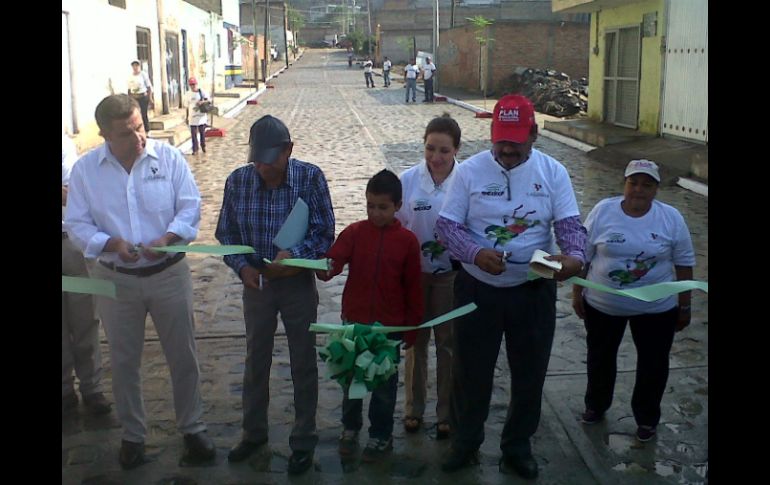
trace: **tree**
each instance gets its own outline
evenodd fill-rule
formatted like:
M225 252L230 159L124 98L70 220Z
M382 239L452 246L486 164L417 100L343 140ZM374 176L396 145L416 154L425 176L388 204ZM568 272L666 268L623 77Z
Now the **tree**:
M299 30L305 26L305 19L304 14L301 13L293 7L289 5L287 8L287 14L289 26L289 30L291 30L294 36L294 42L295 46L299 44Z
M486 74L485 70L482 70L484 57L483 54L486 46L486 52L488 57L488 49L489 43L495 40L489 37L489 31L488 27L495 22L480 15L469 18L465 18L475 27L476 39L479 44L479 84L484 96L484 109L486 109L487 83Z

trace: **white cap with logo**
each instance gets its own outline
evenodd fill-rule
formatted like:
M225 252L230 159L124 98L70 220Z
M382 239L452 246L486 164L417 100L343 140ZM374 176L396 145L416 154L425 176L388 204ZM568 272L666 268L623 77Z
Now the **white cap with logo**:
M659 167L655 162L645 159L639 159L630 161L625 171L624 177L628 177L632 175L642 173L650 176L658 182L660 182Z

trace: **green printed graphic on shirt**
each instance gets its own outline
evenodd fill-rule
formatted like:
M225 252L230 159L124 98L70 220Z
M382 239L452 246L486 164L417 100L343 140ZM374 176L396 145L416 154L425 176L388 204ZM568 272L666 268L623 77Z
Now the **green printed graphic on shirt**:
M530 228L540 224L540 220L527 219L528 216L537 212L533 210L517 216L517 212L523 207L523 204L515 208L512 215L503 217L503 222L504 226L491 225L484 229L488 239L496 241L492 247L503 246L526 231Z
M614 282L618 283L622 286L636 282L649 272L657 263L657 261L649 262L655 258L653 255L647 258L642 258L644 250L632 259L627 259L625 263L625 269L621 270L620 269L609 272L608 275Z

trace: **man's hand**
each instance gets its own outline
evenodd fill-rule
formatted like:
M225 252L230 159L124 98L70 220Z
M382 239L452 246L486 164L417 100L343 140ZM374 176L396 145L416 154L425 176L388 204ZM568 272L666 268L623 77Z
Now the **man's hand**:
M246 287L254 289L261 290L260 279L260 271L256 268L249 265L245 265L240 271L240 277L243 283Z
M583 264L577 257L560 254L545 257L544 259L551 261L558 261L562 263L562 269L559 271L554 273L554 278L558 281L563 281L573 276L579 275L583 269Z
M493 249L485 248L478 252L474 260L474 264L484 271L493 275L499 275L505 271L505 263L503 260L503 253L500 252Z
M168 246L180 239L176 234L170 233L165 233L164 235L150 242L148 247L142 246L142 254L147 260L154 261L165 257L166 253L152 250L151 247L161 247Z
M123 262L130 263L134 263L138 261L140 257L139 252L135 248L135 246L127 241L121 239L116 241L114 247L119 257Z
M582 293L583 287L575 285L573 286L572 303L572 307L576 314L581 320L585 320L585 309L583 297Z
M269 279L278 279L296 275L302 271L302 268L281 265L275 263L284 259L288 259L292 258L290 251L282 250L277 253L273 263L266 265L263 271L264 275Z
M63 185L62 186L62 206L66 206L66 203L68 191L68 187Z
M689 305L685 306L680 305L679 308L678 320L675 328L677 333L688 326L691 322L691 309Z

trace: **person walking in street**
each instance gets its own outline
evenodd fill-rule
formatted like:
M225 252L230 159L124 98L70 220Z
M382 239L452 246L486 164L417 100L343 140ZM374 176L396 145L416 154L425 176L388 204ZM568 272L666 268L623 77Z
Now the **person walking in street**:
M347 54L348 66L349 68L353 66L352 65L354 54L352 48L353 47L348 47L347 50Z
M151 249L176 244L187 244L196 238L200 219L201 198L191 171L181 152L169 144L147 139L137 102L126 94L107 96L96 106L95 119L105 142L81 158L72 169L65 222L71 241L89 258L98 259L91 272L92 277L113 282L117 288L117 298L96 296L97 307L109 343L116 410L124 431L118 460L125 470L144 464L144 443L147 433L140 370L147 312L151 316L169 366L178 429L184 436L183 462L191 464L207 463L214 459L216 450L202 419L203 409L200 386L200 373L196 351L191 273L182 253L169 254Z
M402 187L397 175L387 170L381 170L370 179L366 188L367 219L352 224L343 230L327 254L332 260L332 268L326 272L317 272L319 278L325 281L341 273L345 264L349 264L349 272L343 292L341 318L343 322L370 324L378 322L386 326L418 326L423 319L423 306L420 276L420 255L419 244L414 234L403 227L395 215L402 205ZM395 405L397 396L398 372L396 371L387 381L372 391L369 406L369 439L361 457L364 462L376 462L392 449ZM345 388L342 407L342 422L344 429L339 440L339 453L343 458L353 455L358 446L358 434L363 425L363 399L350 399ZM403 335L408 346L414 342L414 332ZM400 339L400 334L392 333L386 336L391 339Z
M202 111L202 107L210 103L210 100L198 86L196 77L191 77L188 81L191 90L188 94L188 99L186 111L186 120L190 128L192 141L192 154L197 155L199 147L205 154L206 150L205 130L207 126L208 120L207 112Z
M433 84L435 72L437 68L432 62L430 57L427 57L425 63L422 68L422 75L424 83L424 98L423 102L434 102Z
M390 74L392 63L386 55L383 62L382 71L384 85L387 89L391 84L390 78Z
M79 382L79 390L86 410L93 415L100 415L109 413L112 407L103 394L101 381L103 373L99 340L99 321L95 317L92 295L69 292L62 292L62 415L75 411L78 404L78 399L74 386L73 372L77 375ZM71 242L62 219L62 276L88 277L88 273L83 255ZM62 133L62 217L67 202L68 188L71 171L78 157L75 144L66 134Z
M246 361L243 382L243 434L241 440L228 454L229 462L242 462L268 441L269 380L278 312L281 317L287 335L294 392L295 421L289 439L292 452L288 465L289 474L299 474L311 467L318 438L316 427L316 412L318 396L318 377L315 333L308 330L310 324L316 321L319 299L313 271L275 264L264 264L263 257L273 261L289 258L320 259L333 243L335 222L329 191L324 173L315 165L291 157L293 146L288 128L282 121L267 114L255 122L250 129L248 164L233 171L227 179L215 236L223 245L247 245L254 248L255 254L225 256L224 261L243 281L243 307L246 332ZM287 248L278 248L273 241L300 197L307 204L309 214L305 236Z
M424 160L401 174L404 204L396 214L399 221L416 235L422 249L421 276L426 321L447 313L453 309L453 285L459 263L451 260L444 244L437 238L435 225L447 191L455 174L456 156L460 146L461 128L448 114L430 120L426 128L424 136ZM406 350L404 386L406 393L404 427L407 432L416 432L421 428L426 402L426 386L428 378L428 346L430 339L431 329L417 330L415 344ZM452 321L433 327L436 351L437 397L436 413L437 417L436 440L449 438L449 410L451 383L452 341Z
M374 88L375 86L373 80L373 62L368 55L364 62L363 66L366 85L368 87Z
M629 321L638 357L631 406L637 425L636 438L643 442L654 438L661 415L660 404L666 387L669 371L669 355L675 334L691 323L691 292L687 291L651 302L647 302L573 285L573 307L580 318L584 320L587 333L587 387L584 400L586 407L581 419L586 425L601 421L613 401L618 349ZM684 218L677 209L655 199L661 178L657 164L648 160L631 160L626 169L623 195L607 198L597 203L586 219L588 238L586 249L586 279L617 289L626 289L666 282L692 279L695 257L691 236Z
M525 96L505 95L494 107L491 130L492 147L473 156L457 166L457 173L447 194L436 226L439 237L462 266L455 280L455 305L460 306L473 302L478 306L477 311L455 320L451 406L452 446L442 465L443 471L452 472L476 461L478 450L484 439L484 424L488 416L496 363L503 334L510 373L510 402L500 444L502 455L500 470L505 473L511 468L524 478L535 478L539 468L532 454L530 439L537 429L540 418L542 392L555 329L556 282L578 274L582 270L584 259L585 229L580 222L579 211L568 173L562 163L532 147L538 135L533 105ZM528 264L536 248L551 253L553 244L552 227L562 254L547 257L563 265L552 279L527 280Z
M149 134L150 128L148 110L154 107L152 87L148 74L142 69L139 60L135 60L131 62L132 72L128 81L128 94L138 102L140 109L145 132Z
M410 95L411 90L411 96L412 102L416 102L416 82L420 71L418 66L416 64L414 59L411 59L410 63L405 66L404 71L404 75L406 83L405 85L406 89L406 103L410 102L409 101Z

